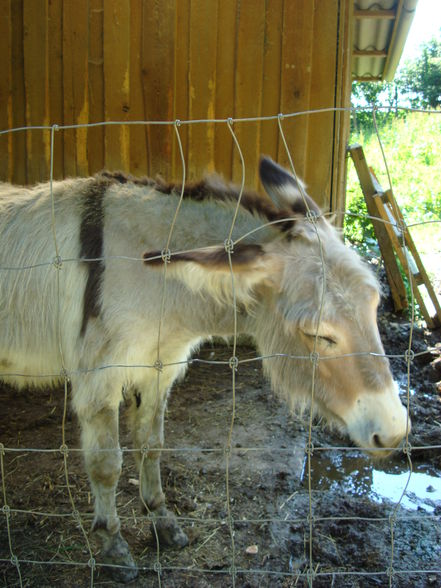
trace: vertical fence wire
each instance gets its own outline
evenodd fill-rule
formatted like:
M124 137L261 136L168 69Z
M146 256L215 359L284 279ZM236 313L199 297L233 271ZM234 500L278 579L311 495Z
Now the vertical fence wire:
M405 226L400 226L396 226L400 233L401 242L407 263L407 276L409 285L411 302L410 307L410 326L408 344L407 350L405 356L407 373L406 386L406 401L407 415L409 415L410 409L410 373L413 333L415 322L415 302L412 271L405 238ZM408 464L408 477L401 494L392 511L390 517L390 530L391 542L390 565L388 571L388 576L389 586L392 587L394 575L395 528L398 510L409 486L413 470L413 465L411 457L411 446L409 442L409 419L408 417L406 429L404 451ZM385 151L377 122L376 111L375 106L372 110L372 115L375 132L381 153L383 162L388 180L389 190L393 191L392 179ZM400 225L402 225L400 218L400 213L394 198L394 215Z
M176 120L173 126L181 160L182 173L181 188L179 199L171 222L165 246L161 252L163 264L161 299L157 333L157 347L155 367L156 371L156 392L155 407L152 414L150 430L152 429L162 405L165 401L166 390L161 390L161 376L163 368L163 363L161 359L161 341L162 327L165 314L167 287L167 267L170 262L171 255L170 246L173 234L184 196L184 192L186 180L186 165L181 138L179 131L180 121ZM162 583L161 578L162 568L160 558L160 541L155 519L143 495L142 479L143 480L142 472L145 460L148 456L149 447L147 445L142 451L140 464L139 489L139 493L141 501L146 511L150 517L156 544L156 560L154 568L157 574L158 587L161 587ZM154 448L155 452L159 449Z
M51 126L50 141L50 177L49 181L51 208L51 228L55 254L53 266L56 273L56 324L59 354L61 367L61 376L64 388L64 399L61 431L62 441L60 448L60 452L63 458L64 470L67 491L72 510L72 517L80 529L84 539L89 557L88 564L90 568L90 586L93 588L94 580L95 561L87 533L84 526L80 512L77 508L71 487L68 464L69 447L66 442L66 422L68 406L68 390L69 380L63 348L62 336L61 313L61 297L60 276L63 266L58 243L56 224L55 201L53 190L53 171L54 155L55 133L58 129L57 125Z
M162 323L164 319L167 288L167 268L171 255L170 246L177 218L183 201L186 178L186 164L179 129L180 124L193 124L222 122L227 125L240 159L242 172L240 189L233 217L224 246L228 259L232 295L233 329L232 355L228 363L231 370L231 416L225 448L225 484L227 519L230 536L231 554L231 566L229 570L232 586L236 586L236 577L238 570L236 565L235 524L231 506L231 459L236 410L236 373L241 364L237 356L237 305L234 266L234 244L239 242L245 236L241 236L233 242L232 238L245 185L245 162L242 150L232 125L238 120L230 118L222 121L161 121L156 124L173 124L182 164L182 179L180 196L170 227L166 244L161 253L163 263L162 294L157 336L157 356L155 366L145 366L150 369L154 367L157 371L156 406L152 421L155 417L163 400L161 396L161 373L166 364L162 362L160 352ZM72 511L71 515L81 531L89 558L87 564L90 568L90 586L94 587L95 560L81 514L77 509L69 477L68 457L70 450L66 442L65 432L68 397L69 375L64 359L61 313L61 289L60 278L65 261L60 254L56 226L56 205L53 190L54 133L65 127L39 127L50 131L50 174L51 226L55 255L52 264L56 272L56 321L61 368L61 378L64 384L64 398L62 424L62 443L59 451L63 457L64 471L68 496ZM314 513L311 462L314 450L312 439L313 417L311 410L308 425L308 440L306 449L308 488L308 515L306 519L309 534L308 563L306 572L289 575L298 579L303 576L311 587L316 577L324 574L317 572L320 562L314 562L313 537L315 520ZM309 358L312 364L310 400L314 402L318 364L321 359L317 347L320 326L322 319L326 287L326 267L324 257L324 246L317 223L318 219L309 208L302 184L298 183L308 213L307 217L315 231L319 247L322 273L322 291L313 351ZM408 479L399 499L395 504L389 517L390 533L390 557L388 569L381 572L362 572L368 577L381 573L387 577L389 586L393 586L395 576L399 573L411 573L394 569L395 541L395 528L399 509L411 479L413 468L408 426L403 450L408 462ZM11 564L15 566L21 587L23 582L19 558L13 548L11 525L11 508L8 504L4 460L6 452L12 450L0 442L0 468L2 477L3 513L5 517ZM412 349L412 344L415 321L415 302L410 265L408 265L411 305L410 329L407 350L402 356L406 361L407 379L406 393L407 415L410 408L411 365L415 355ZM271 117L262 117L258 120L277 120L279 131L290 165L293 176L297 179L296 171L282 125L283 118L311 114L315 111L309 111ZM154 518L150 517L156 541L155 564L153 568L157 574L157 582L161 587L162 576L161 557L158 535ZM372 116L391 190L392 184L387 159L376 120L376 109L372 109ZM141 452L140 473L148 453L149 446L135 449ZM142 475L140 475L139 492L147 512L151 514L142 494ZM408 256L403 230L402 235L404 252ZM152 120L134 124L155 124ZM332 573L333 578L344 572L337 571ZM71 125L67 128L95 125ZM244 122L257 119L239 119ZM114 121L105 124L122 124ZM8 132L16 132L21 129L12 129ZM164 451L161 447L154 451Z
M234 245L232 237L237 218L245 184L245 163L243 153L236 135L233 129L232 119L228 119L227 125L240 159L241 165L241 184L233 217L224 246L228 257L228 262L231 281L233 319L233 334L232 355L229 361L232 376L231 385L232 390L231 407L231 417L225 450L225 466L226 478L225 482L226 490L226 507L231 543L231 570L232 586L235 587L236 583L236 560L235 539L234 522L231 510L230 487L230 461L232 449L232 443L234 427L236 415L236 372L238 368L237 347L237 339L238 335L237 322L237 301L234 276L232 255L234 251Z
M320 360L320 356L317 350L319 331L321 326L323 313L326 289L326 267L324 258L323 243L318 229L316 216L310 208L304 188L297 175L288 144L282 127L283 114L279 114L278 121L279 132L290 164L291 171L299 189L307 212L307 217L313 227L318 244L320 257L322 286L319 304L319 309L313 345L313 350L310 357L312 366L311 377L311 388L310 399L311 409L314 405L316 388L316 380L318 365ZM310 411L308 426L307 461L308 497L309 511L308 515L309 531L309 556L308 583L312 588L315 572L313 558L313 544L314 518L312 492L312 486L311 463L314 449L312 441L313 410Z

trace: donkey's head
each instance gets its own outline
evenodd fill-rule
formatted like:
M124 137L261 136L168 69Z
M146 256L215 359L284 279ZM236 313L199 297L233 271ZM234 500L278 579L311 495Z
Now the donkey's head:
M255 335L263 355L284 354L265 360L265 368L271 379L274 388L293 404L312 400L313 409L348 433L355 443L375 454L386 455L384 448L396 448L410 427L406 412L398 397L398 387L394 381L382 345L377 325L377 309L380 298L379 287L375 276L355 252L344 245L337 231L325 220L315 202L305 194L304 189L292 176L269 159L263 158L260 167L261 180L268 194L278 206L295 213L296 219L290 232L283 241L266 245L267 254L279 260L279 274L273 277L274 287L263 287L262 294L266 302L257 311L255 322ZM268 304L273 312L268 312Z

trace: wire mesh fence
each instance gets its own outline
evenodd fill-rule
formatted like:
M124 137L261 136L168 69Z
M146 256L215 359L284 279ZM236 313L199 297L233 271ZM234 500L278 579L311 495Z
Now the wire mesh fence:
M141 453L140 470L153 451L165 458L169 477L173 466L184 485L191 474L196 495L200 485L213 485L213 501L224 505L211 512L201 501L183 513L177 508L178 519L184 525L205 529L188 547L186 556L169 555L160 545L154 516L143 498L141 477L137 480L135 471L128 481L136 492L119 510L124 530L148 545L138 566L142 579L156 585L227 585L316 585L407 585L419 578L421 585L437 585L441 576L440 556L433 544L434 557L429 563L422 557L422 566L403 566L403 551L413 547L412 539L406 532L406 525L415 520L423 534L428 531L424 524L439 525L439 506L428 512L410 512L401 507L414 472L414 455L429 450L439 456L441 443L412 445L408 429L401 451L406 464L407 480L398 499L384 510L362 512L350 503L345 513L333 514L326 504L327 492L317 495L314 485L314 460L320 453L353 457L354 447L314 442L316 429L312 410L306 421L301 454L305 453L303 498L298 492L284 497L283 504L262 516L251 488L242 487L238 457L246 458L250 465L264 461L292 465L293 448L286 445L286 439L246 435L247 445L235 443L235 432L243 426L241 373L249 379L262 360L271 361L281 357L294 361L311 361L310 402L314 402L319 362L348 359L361 353L329 354L325 357L319 353L317 329L312 353L306 356L290 355L282 351L271 355L260 355L239 346L237 279L234 269L235 248L250 235L249 231L233 238L246 182L246 163L233 126L237 123L273 120L286 151L292 175L296 174L284 130L284 118L311 115L315 110L260 118L213 120L110 122L82 125L28 127L8 130L0 133L31 132L34 128L50 133L51 165L50 169L51 221L53 257L43 262L0 267L0 272L42 271L49 268L55 274L57 298L54 303L61 373L15 374L2 365L0 378L56 379L62 382L62 403L52 395L47 402L49 411L57 416L59 444L43 448L0 440L3 545L0 560L6 585L34 586L32 578L37 568L48 574L56 567L60 585L70 585L72 570L81 570L81 580L94 587L102 582L101 569L119 566L101 561L88 531L93 519L91 495L84 475L80 474L83 450L78 447L69 410L70 382L75 375L132 368L155 371L156 377L156 401L151 414L156 415L160 409L161 381L167 368L197 367L204 382L219 373L219 387L229 394L223 406L224 430L217 433L220 441L210 446L203 422L197 424L201 441L189 444L175 432L175 444L158 447L122 447L122 454ZM170 221L167 237L151 260L158 259L162 264L160 315L156 333L156 361L152 363L113 363L73 369L66 360L63 348L60 277L66 265L84 262L84 258L63 258L60 252L53 174L55 135L66 129L121 124L128 125L168 125L173 127L182 163L182 176L178 204ZM227 126L241 161L242 177L234 213L223 241L218 244L226 253L231 284L231 308L233 331L230 346L220 351L213 347L193 358L168 362L162 359L162 333L166 310L165 301L169 285L169 262L175 256L199 251L200 247L177 251L170 249L184 198L187 168L180 136L180 126L197 124L218 124ZM341 532L339 525L358 525L368 533L379 527L388 535L388 551L379 565L373 564L367 569L357 569L357 556L351 561L322 562L315 546L323 534L323 523L332 523L336 536ZM58 480L55 488L50 474L41 484L40 491L55 497L54 508L48 509L48 501L37 499L37 505L21 508L17 500L17 490L9 491L19 464L28 460L34 464L19 474L24 493L28 492L26 476L41 475L38 463L45 457L45 464L52 463ZM413 347L415 324L414 295L410 279L411 312L407 341L401 353L384 354L391 360L399 360L405 364L404 401L409 415L413 404L412 379L418 377L418 359L430 355L432 347L416 352ZM304 542L301 562L285 555L283 565L276 565L272 557L256 559L259 549L256 539L264 528L274 542L290 542L294 536ZM57 535L58 546L48 558L49 550L23 549L21 526L32 532L55 518L61 534L51 530L44 540L50 544L52 534ZM306 195L302 194L310 223L319 244L322 281L322 293L317 311L320 326L325 300L326 282L325 243L317 226L319 218L310 207ZM372 117L391 187L392 181L373 108ZM216 467L222 470L223 484L222 496L212 481ZM139 515L133 507L137 489L147 515ZM145 262L144 257L112 256L127 264ZM284 218L263 224L250 232L264 231L268 226L293 220ZM16 402L18 393L10 389L6 395L11 406ZM215 554L210 561L200 556L203 547ZM105 255L85 261L106 263L111 259ZM271 502L273 493L264 482L263 493ZM285 507L297 500L301 512ZM284 420L279 408L275 406L272 416ZM147 522L152 522L153 539L148 539ZM20 415L14 416L15 424L27 408L21 404ZM202 457L209 458L202 469L197 464ZM439 116L439 111L421 111L431 116ZM278 482L283 482L288 474L283 470ZM238 499L241 488L245 493L245 500ZM326 536L330 546L336 543L331 536ZM424 219L413 225L435 222ZM183 462L190 469L181 471ZM170 490L177 492L173 480ZM371 351L364 355L382 355ZM290 420L284 426L294 427ZM178 410L185 410L184 401Z

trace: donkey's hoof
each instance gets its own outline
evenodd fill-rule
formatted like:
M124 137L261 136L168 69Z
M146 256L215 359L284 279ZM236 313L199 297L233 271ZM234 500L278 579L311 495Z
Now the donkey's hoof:
M114 581L121 583L128 583L135 579L138 575L138 569L130 552L127 542L119 534L112 544L102 555L102 562L109 565L106 568L107 572L111 575Z
M158 537L159 543L161 545L176 547L184 547L188 545L189 541L188 537L178 524L175 516L168 511L165 507L160 507L155 513L157 516L152 524L152 533L154 538Z
M132 559L133 566L128 566L128 564L123 564L127 567L116 567L108 568L108 574L110 574L113 581L119 584L126 584L131 582L138 577L138 569Z

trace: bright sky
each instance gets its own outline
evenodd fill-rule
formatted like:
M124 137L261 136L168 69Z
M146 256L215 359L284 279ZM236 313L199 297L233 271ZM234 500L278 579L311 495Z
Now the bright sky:
M441 38L441 0L419 0L417 6L416 11L408 36L401 60L403 63L406 59L416 57L419 53L418 49L420 44L435 36Z

